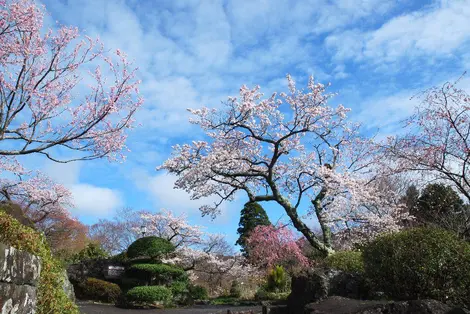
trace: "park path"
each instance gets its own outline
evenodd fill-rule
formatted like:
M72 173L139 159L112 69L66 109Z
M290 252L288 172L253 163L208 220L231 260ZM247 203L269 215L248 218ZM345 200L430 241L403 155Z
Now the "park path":
M252 310L256 313L261 313L262 309L261 306L222 306L196 306L189 308L167 309L122 309L111 305L87 303L79 303L80 313L85 314L158 314L226 314L229 309L233 312L242 311L248 311Z

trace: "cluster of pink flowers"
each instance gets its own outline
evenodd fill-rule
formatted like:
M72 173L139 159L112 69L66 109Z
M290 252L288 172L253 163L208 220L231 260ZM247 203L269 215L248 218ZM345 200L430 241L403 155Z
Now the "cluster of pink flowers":
M268 225L266 226L258 226L252 231L247 239L247 243L250 260L253 264L262 264L262 266L270 268L277 265L283 265L289 267L290 265L297 266L306 267L310 266L310 260L303 254L301 244L291 229L286 226L279 226Z

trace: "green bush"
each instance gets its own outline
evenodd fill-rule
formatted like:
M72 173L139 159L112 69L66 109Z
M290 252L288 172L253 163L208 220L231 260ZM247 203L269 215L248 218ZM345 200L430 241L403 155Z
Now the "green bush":
M173 281L187 281L187 275L185 271L181 268L176 266L164 264L136 264L129 267L128 272L131 275L144 279L150 279L150 282L156 281L160 284L167 284Z
M171 290L166 287L162 286L142 286L133 288L126 293L126 298L130 301L142 304L149 303L157 303L168 304L171 302L172 296Z
M363 253L365 273L375 290L384 292L387 296L398 299L406 299L429 298L443 301L448 300L458 303L468 302L468 295L470 295L470 244L460 240L455 234L437 228L417 228L403 231L398 233L381 236L365 247Z
M208 299L208 292L206 288L202 286L190 284L189 283L188 288L190 297L195 300L204 300Z
M115 303L118 299L121 293L120 287L116 284L102 280L94 278L87 278L84 282L80 283L76 292L78 297L91 300L104 302L109 303Z
M282 301L286 300L290 293L290 291L284 292L274 292L266 291L264 287L260 287L256 293L255 295L255 299L261 301L265 300L274 301Z
M239 298L241 295L241 290L240 285L237 280L233 280L231 284L230 293L230 297L237 298Z
M79 312L77 307L67 296L63 289L64 275L64 271L60 262L52 257L50 249L45 238L33 229L25 226L4 211L0 209L0 242L10 245L19 250L24 250L41 258L42 264L42 268L39 280L37 294L37 314L61 313L64 314L78 314Z
M109 254L105 251L102 248L99 244L93 242L89 242L86 247L72 257L71 262L79 262L89 260L101 259L109 257Z
M116 262L125 263L129 261L129 259L126 251L125 251L111 257L110 256L110 260Z
M174 245L169 241L162 238L157 237L153 236L149 236L138 239L130 245L127 251L127 256L130 258L149 257L153 259L161 258L167 254L173 252L175 249Z
M173 299L173 301L179 304L185 304L189 303L190 296L189 295L188 282L176 281L170 285L170 289L172 293Z
M356 251L339 251L327 257L325 261L328 267L350 273L364 273L364 264L362 254L362 252Z
M283 267L281 266L275 266L269 273L267 279L267 291L276 292L280 292L285 291L288 287L288 279L289 279Z

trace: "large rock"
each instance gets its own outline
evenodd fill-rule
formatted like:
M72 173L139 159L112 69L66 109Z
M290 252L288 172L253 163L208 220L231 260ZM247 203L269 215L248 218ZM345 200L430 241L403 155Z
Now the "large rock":
M36 256L23 251L18 250L0 243L0 282L14 283L19 285L24 284L35 286L39 277L41 269L41 263L40 258Z
M26 285L16 285L16 284L0 282L0 314L34 314L36 311L36 304L37 300L36 295L36 288L32 286Z
M345 298L343 297L334 296L320 302L307 304L304 309L304 312L299 312L297 313L314 314L329 314L333 313L338 314L470 314L470 311L459 308L454 308L441 302L434 300L391 301L368 301Z
M65 293L71 301L75 302L76 298L75 297L74 288L68 277L67 273L64 269L63 276L64 280L63 285L63 289Z
M459 308L454 308L441 302L434 300L413 300L411 301L407 301L395 302L388 304L377 305L372 307L371 308L356 312L356 314L470 314L470 311Z
M356 299L366 299L370 297L370 292L368 287L364 278L361 274L357 273L349 273L341 271L335 270L331 270L326 272L326 276L328 277L329 285L329 296L339 296Z
M318 270L319 271L308 270L292 278L291 289L291 293L289 296L287 301L288 305L288 313L295 314L302 313L306 304L318 301L328 297L329 287L329 280L325 272Z
M30 314L36 312L37 294L36 289L37 282L39 278L41 270L41 261L38 257L23 251L18 250L0 243L0 306L1 314Z

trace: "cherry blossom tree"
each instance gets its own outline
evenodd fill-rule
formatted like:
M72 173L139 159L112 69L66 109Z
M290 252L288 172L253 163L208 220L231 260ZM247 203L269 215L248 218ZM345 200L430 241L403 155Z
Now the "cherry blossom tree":
M303 254L302 245L299 240L288 226L284 225L279 225L275 226L271 225L260 225L255 228L247 239L247 245L250 255L250 262L255 265L259 265L263 267L271 268L277 265L282 265L289 269L296 267L305 268L310 266L310 260Z
M382 147L389 163L391 172L413 172L421 174L428 180L449 182L469 203L470 199L470 95L464 90L457 88L458 80L454 83L447 83L440 87L433 87L420 94L422 102L416 108L415 112L406 122L406 135L390 137Z
M34 223L38 223L43 221L51 215L58 217L68 216L68 211L73 205L72 193L62 185L54 183L50 178L39 172L23 172L23 174L18 176L18 180L4 179L0 179L0 199L16 203L21 206L25 215Z
M257 268L248 265L244 257L238 254L234 254L233 247L227 243L224 236L219 234L213 234L206 232L202 226L191 225L188 221L187 216L183 214L176 215L170 210L162 209L157 213L141 213L142 223L146 226L147 234L163 238L172 242L176 248L175 254L164 260L165 263L175 264L183 268L190 273L190 277L194 281L203 278L205 282L210 282L211 291L222 286L229 278L244 278L248 281L249 276L255 276L258 272ZM135 227L136 232L139 227Z
M107 54L101 43L88 37L81 37L76 27L62 27L44 32L43 25L44 8L29 0L0 0L0 170L15 170L18 166L13 157L20 155L41 154L54 161L63 162L74 160L86 160L104 157L114 160L123 157L121 152L125 147L125 130L133 126L133 115L143 102L138 92L139 81L135 80L135 71L127 60L125 54L118 49L112 54ZM75 157L66 158L58 154L53 148L74 152Z
M395 230L399 227L395 222L397 210L396 204L388 202L389 198L382 195L370 181L369 171L374 163L374 152L372 141L362 138L359 133L359 125L347 121L348 109L343 106L330 107L327 102L334 95L326 92L326 87L310 78L307 92L297 90L291 77L287 76L289 94L282 93L263 99L258 87L250 89L242 85L239 98L230 97L222 109L203 108L189 111L196 117L190 121L204 130L208 140L173 146L173 156L157 169L163 169L178 176L175 187L187 191L195 199L216 195L220 200L214 204L201 207L202 214L218 215L221 202L233 200L237 191L245 192L251 202L273 201L282 206L297 230L302 233L312 246L325 254L332 254L331 232L347 229L359 228L364 231L371 230L366 236L374 236L378 227L382 231ZM317 237L301 218L301 212L316 216L322 229L323 237Z
M162 208L160 212L155 214L145 213L140 216L143 221L143 223L147 228L148 234L163 238L173 243L176 248L198 244L202 244L204 234L201 228L203 227L190 225L187 221L187 216L183 214L176 216L172 211Z

